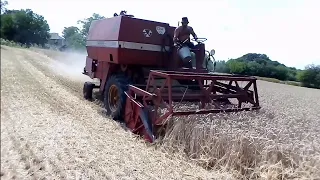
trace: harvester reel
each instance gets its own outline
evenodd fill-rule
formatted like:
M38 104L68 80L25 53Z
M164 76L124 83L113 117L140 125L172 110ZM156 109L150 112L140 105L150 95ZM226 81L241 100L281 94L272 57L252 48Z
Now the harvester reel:
M106 83L104 93L104 105L107 112L107 115L111 115L111 117L115 120L122 120L122 114L124 113L124 109L126 98L126 96L124 92L127 91L128 81L126 77L121 75L114 75L109 78Z

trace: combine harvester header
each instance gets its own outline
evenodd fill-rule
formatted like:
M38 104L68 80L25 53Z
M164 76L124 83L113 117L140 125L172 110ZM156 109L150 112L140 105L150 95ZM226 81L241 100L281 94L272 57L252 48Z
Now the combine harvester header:
M173 45L173 35L175 28L166 23L151 21L129 17L125 15L94 21L91 25L87 39L87 58L83 74L87 75L93 79L97 78L101 82L97 85L91 82L85 82L83 89L84 98L91 99L93 88L98 88L103 97L104 105L107 112L113 119L125 122L127 127L133 132L142 136L149 142L153 142L158 137L158 129L165 125L166 119L170 116L175 116L224 112L233 112L260 109L256 81L256 77L229 75L221 75L209 72L209 65L215 64L213 56L214 50L210 52L205 50L204 38L197 38L195 48L190 50L195 54L196 62L192 68L184 68L180 51L184 46L177 47ZM186 102L199 103L199 108L185 111L175 108L175 103L183 103ZM161 113L160 108L165 108L167 112Z

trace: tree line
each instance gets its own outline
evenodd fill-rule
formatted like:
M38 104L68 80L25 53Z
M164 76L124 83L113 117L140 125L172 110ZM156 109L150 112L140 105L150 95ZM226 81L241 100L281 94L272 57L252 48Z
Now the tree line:
M78 27L74 26L64 27L64 29L62 33L63 37L66 41L68 44L68 48L77 49L81 49L85 48L86 40L89 30L90 26L92 21L97 20L104 19L105 17L99 14L95 13L93 13L93 14L91 17L83 19L84 20L78 20L77 23L81 28L79 29ZM126 11L122 11L118 14L133 17L133 15L127 15L127 13ZM117 12L112 15L114 16L118 16Z
M272 61L266 54L249 53L235 59L216 61L216 72L265 77L273 78L285 81L297 81L301 82L302 86L314 88L320 88L320 65L307 65L304 70L297 69L292 67L288 67L276 61ZM33 45L37 45L45 48L50 36L50 27L44 17L34 12L30 9L12 10L8 10L6 7L8 3L7 1L1 1L1 25L0 29L1 39L4 39L26 45L28 47ZM79 27L73 26L65 27L61 33L67 44L67 48L74 49L85 49L86 40L91 22L97 20L105 18L104 16L94 13L92 16L76 22ZM121 11L119 15L126 15L126 11ZM117 16L116 12L113 16Z
M306 66L304 70L297 69L293 67L288 67L282 64L277 61L272 61L268 56L264 54L252 53L248 53L238 58L225 61L224 60L216 62L216 70L217 72L234 74L255 76L273 78L284 81L294 81L301 82L302 86L314 88L320 88L320 65L314 65L314 64Z
M66 41L68 45L68 48L75 49L81 49L85 48L87 35L88 35L89 29L92 21L101 19L105 18L105 17L95 13L90 17L82 20L77 21L77 24L80 25L81 28L79 28L75 26L64 27L64 31L63 29L62 34L63 37Z
M25 46L29 47L33 44L38 44L36 45L44 46L50 36L49 33L50 28L47 22L44 17L40 15L35 13L30 9L14 10L10 10L6 9L7 1L1 1L1 26L0 30L1 38L27 45Z

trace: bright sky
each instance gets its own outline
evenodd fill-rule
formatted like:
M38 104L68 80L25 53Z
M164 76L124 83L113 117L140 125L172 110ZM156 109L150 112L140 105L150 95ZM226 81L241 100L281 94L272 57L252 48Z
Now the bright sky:
M29 8L41 15L48 21L51 31L61 33L64 27L77 25L77 20L83 19L89 17L94 13L100 14L106 17L112 17L115 12L118 13L122 10L127 10L128 14L133 14L135 17L145 19L169 23L172 26L176 26L183 16L189 17L189 25L193 27L199 37L207 37L206 48L209 50L213 48L217 51L215 56L217 60L226 60L230 58L236 58L250 52L255 53L263 53L267 55L272 59L280 62L288 66L302 68L306 65L311 63L320 64L320 0L174 0L162 0L158 1L144 0L76 0L8 0L8 9L24 9Z

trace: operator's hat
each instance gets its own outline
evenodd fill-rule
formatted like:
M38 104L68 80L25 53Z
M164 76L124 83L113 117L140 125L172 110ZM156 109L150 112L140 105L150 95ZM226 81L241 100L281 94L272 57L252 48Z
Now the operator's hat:
M183 17L181 22L184 23L189 23L188 18L187 17Z

